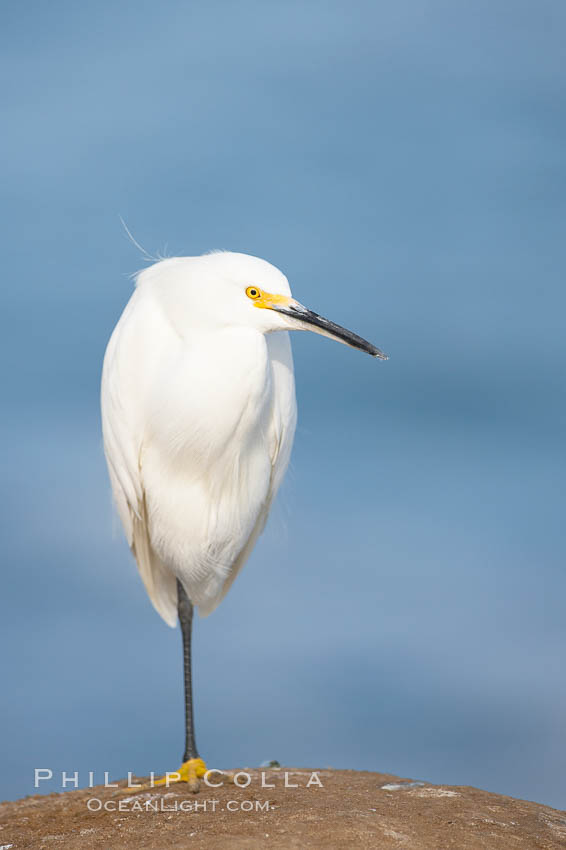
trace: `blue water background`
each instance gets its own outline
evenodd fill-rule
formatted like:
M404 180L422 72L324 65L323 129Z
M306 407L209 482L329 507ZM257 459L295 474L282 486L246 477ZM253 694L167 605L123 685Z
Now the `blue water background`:
M563 3L552 0L329 2L134 2L3 4L2 45L2 277L1 346L2 558L0 689L0 800L33 793L33 767L112 776L175 768L182 749L182 701L179 634L168 629L151 608L112 516L99 428L98 385L104 346L133 286L128 276L145 264L123 233L119 214L150 253L193 254L220 247L263 256L284 269L299 300L374 341L392 356L385 364L311 334L294 335L300 422L290 471L266 532L220 610L195 626L196 725L202 753L213 766L256 765L272 757L284 764L371 769L443 783L465 783L566 808L565 426L566 98Z

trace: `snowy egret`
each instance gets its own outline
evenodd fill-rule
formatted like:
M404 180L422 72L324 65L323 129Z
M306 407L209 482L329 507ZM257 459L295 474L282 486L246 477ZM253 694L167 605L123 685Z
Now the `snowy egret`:
M104 360L101 394L104 446L115 503L149 597L162 618L173 628L179 618L182 633L185 688L185 749L182 766L175 775L197 791L199 778L207 771L195 744L191 673L191 634L194 605L204 617L217 607L247 559L263 527L289 461L296 423L296 406L292 354L287 330L311 330L383 359L387 356L366 340L302 306L292 296L286 276L262 259L239 253L217 252L197 257L171 258L157 262L138 275L135 289L109 341Z

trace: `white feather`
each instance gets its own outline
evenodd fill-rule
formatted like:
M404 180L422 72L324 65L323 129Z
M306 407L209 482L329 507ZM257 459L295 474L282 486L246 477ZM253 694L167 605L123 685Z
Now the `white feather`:
M255 310L244 294L245 287L253 284L275 294L290 295L287 280L276 268L257 258L228 253L164 260L139 274L137 286L112 335L104 361L101 396L104 445L114 497L124 529L152 603L169 625L176 624L176 578L180 578L191 600L205 616L217 606L248 557L265 524L270 507L289 461L296 421L293 364L286 320L270 310Z

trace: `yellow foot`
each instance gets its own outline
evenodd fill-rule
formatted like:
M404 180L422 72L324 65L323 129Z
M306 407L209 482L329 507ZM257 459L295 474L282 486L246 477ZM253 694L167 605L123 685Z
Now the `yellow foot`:
M197 793L200 787L200 777L204 776L207 771L206 763L201 758L197 758L185 761L177 771L166 773L164 777L154 781L153 786L169 785L180 782L187 782L190 791Z
M201 758L197 758L185 761L177 771L168 772L162 777L158 779L154 779L150 782L142 785L137 784L120 787L119 792L126 792L136 794L144 791L148 791L156 787L163 786L169 787L170 785L181 782L187 782L190 792L197 793L200 787L200 777L204 776L207 771L206 763Z

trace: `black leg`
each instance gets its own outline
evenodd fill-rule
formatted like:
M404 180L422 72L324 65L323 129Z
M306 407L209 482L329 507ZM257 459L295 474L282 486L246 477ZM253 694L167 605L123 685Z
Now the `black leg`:
M193 612L193 607L180 581L177 579L178 605L178 614L182 633L183 647L184 680L185 696L185 750L183 758L183 762L199 757L195 742L192 689L191 654L191 639Z

